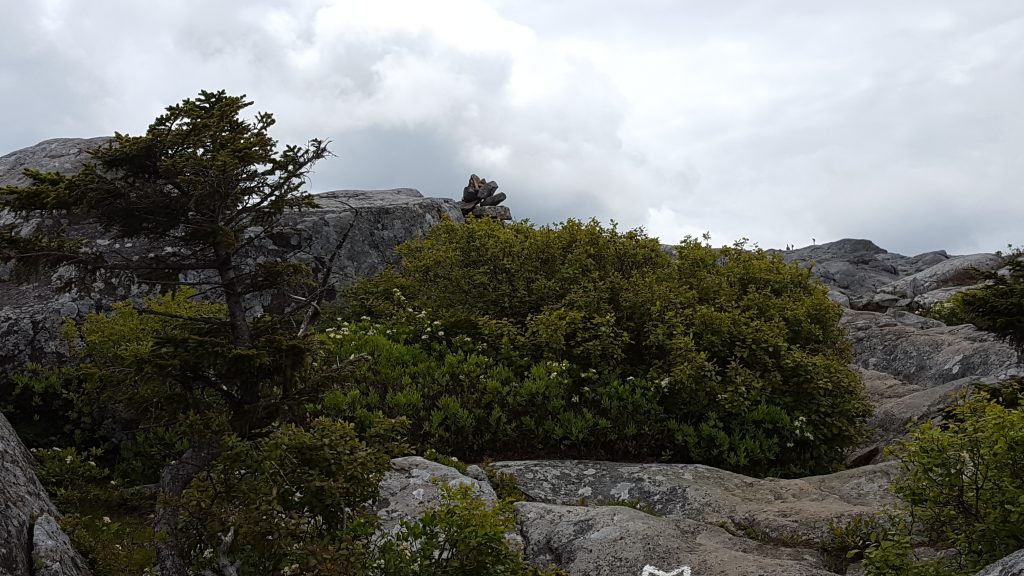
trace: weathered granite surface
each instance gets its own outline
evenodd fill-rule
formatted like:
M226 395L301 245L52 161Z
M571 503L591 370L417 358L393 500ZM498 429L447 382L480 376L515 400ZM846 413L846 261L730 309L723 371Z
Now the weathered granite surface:
M53 518L59 515L37 478L33 468L33 458L24 446L5 417L0 413L0 576L29 576L33 574L84 576L89 574L82 559L70 546L65 536ZM33 557L39 558L51 571L33 572Z

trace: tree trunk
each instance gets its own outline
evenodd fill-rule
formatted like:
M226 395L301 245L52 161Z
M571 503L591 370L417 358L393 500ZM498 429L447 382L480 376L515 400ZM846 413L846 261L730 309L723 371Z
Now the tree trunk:
M208 469L219 452L219 448L209 441L205 441L188 449L181 458L164 468L159 483L159 494L154 523L155 544L157 556L157 571L162 576L190 576L177 534L180 509L180 497L194 477L201 472Z
M216 255L218 272L222 285L228 311L233 343L235 346L246 347L251 344L251 335L245 307L233 262L231 253L218 251Z

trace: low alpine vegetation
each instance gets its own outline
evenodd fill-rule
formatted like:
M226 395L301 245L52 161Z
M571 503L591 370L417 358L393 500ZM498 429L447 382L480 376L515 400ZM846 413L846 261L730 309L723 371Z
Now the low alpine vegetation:
M556 228L478 220L463 224L441 222L424 239L401 246L402 267L362 281L347 292L347 316L326 329L324 341L339 359L366 352L373 360L355 366L351 384L327 394L323 407L331 416L358 421L375 414L408 418L413 445L471 460L484 456L646 459L704 463L755 475L795 475L829 472L841 465L845 451L858 440L869 409L858 377L846 367L852 356L837 324L841 311L807 272L762 251L739 245L717 249L690 238L675 248L675 258L640 231L620 232L593 222L569 221Z

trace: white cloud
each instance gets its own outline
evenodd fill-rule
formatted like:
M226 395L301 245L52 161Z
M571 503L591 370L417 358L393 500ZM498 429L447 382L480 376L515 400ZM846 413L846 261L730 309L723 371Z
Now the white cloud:
M0 101L6 114L0 149L6 152L51 137L141 131L164 106L208 88L246 94L278 117L278 138L297 143L314 136L331 139L340 157L322 163L313 183L316 188L412 186L431 194L458 196L470 171L499 180L516 215L540 222L592 215L647 229L667 241L708 231L722 244L745 235L766 247L826 241L846 236L865 237L903 253L945 248L955 251L993 250L1016 242L1024 205L1024 121L1017 102L1024 86L1024 7L1014 0L973 3L916 0L825 3L814 0L744 0L726 3L656 0L567 0L558 3L472 0L406 1L309 0L236 2L221 0L129 1L5 0L9 17L0 22Z

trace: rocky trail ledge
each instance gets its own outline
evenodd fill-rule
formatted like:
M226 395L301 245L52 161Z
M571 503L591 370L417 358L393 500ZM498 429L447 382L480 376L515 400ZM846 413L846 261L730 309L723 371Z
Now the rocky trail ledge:
M902 436L910 419L938 419L952 392L978 381L996 382L1022 373L1011 347L970 326L951 327L916 314L977 283L976 271L997 270L1006 262L996 254L952 256L940 251L907 257L889 253L866 240L843 240L782 252L784 259L813 267L814 274L831 288L831 298L848 309L843 320L854 350L855 363L875 404L872 439L851 458L848 471L797 479L755 479L701 465L562 461L496 462L493 468L514 477L527 499L516 504L517 532L509 535L532 563L557 565L575 576L640 575L646 565L667 573L687 565L695 576L805 576L834 574L821 552L831 524L876 511L893 501L887 488L899 465L885 460L882 448ZM295 215L287 230L256 250L284 250L308 241L310 263L315 264L352 230L332 273L339 286L395 263L394 246L424 233L443 218L464 219L457 200L425 197L413 189L378 191L334 191L317 196L322 208ZM89 573L53 519L60 516L36 479L31 456L0 414L0 576L77 575ZM57 333L64 319L79 319L119 299L144 297L151 288L112 278L64 293L56 289L68 280L65 269L26 287L10 283L11 268L0 263L0 375L28 362L56 362L66 354ZM482 471L472 466L467 474L419 457L397 459L381 485L378 512L385 529L440 503L436 482L470 485L486 501L498 498ZM86 161L84 150L103 140L58 139L0 157L0 184L20 184L23 168L74 172ZM1024 573L1024 556L1018 552L978 574L989 576ZM100 249L115 249L101 231L90 229L88 223L69 222ZM155 247L117 246L119 250L147 251ZM0 214L0 225L12 222L11 216Z

